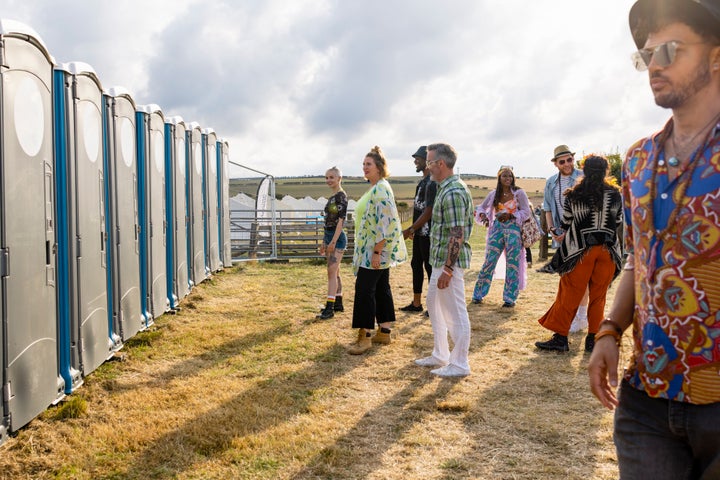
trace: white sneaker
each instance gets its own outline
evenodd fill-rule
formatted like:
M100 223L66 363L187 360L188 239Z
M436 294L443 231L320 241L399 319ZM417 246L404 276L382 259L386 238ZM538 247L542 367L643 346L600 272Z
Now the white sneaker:
M448 364L439 360L432 356L428 356L420 359L417 359L413 362L417 365L425 367L442 367Z
M437 369L431 370L430 374L431 373L438 376L447 377L463 377L469 375L470 371L462 368L455 365L450 364L443 367Z
M574 333L586 329L588 326L588 321L587 316L581 316L580 314L576 314L571 324L569 331L570 333Z

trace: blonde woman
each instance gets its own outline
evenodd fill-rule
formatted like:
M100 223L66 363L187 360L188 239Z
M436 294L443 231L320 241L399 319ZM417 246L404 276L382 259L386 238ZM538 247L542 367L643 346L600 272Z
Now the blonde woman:
M327 257L327 266L328 284L326 306L316 317L320 319L328 319L333 317L335 311L344 311L342 300L342 284L339 272L342 257L347 244L347 236L343 229L347 211L348 201L347 196L341 186L342 176L341 171L335 165L326 171L325 176L326 183L332 191L324 210L325 225L323 242L320 248L320 254Z
M407 253L392 189L387 180L388 172L386 159L379 146L374 146L363 159L363 174L370 183L370 189L357 202L355 212L355 240L353 260L353 267L356 278L352 328L358 328L358 339L349 349L349 354L362 354L372 347L372 343L390 344L391 325L395 320L395 312L393 298L389 280L389 268L407 260ZM376 335L371 335L377 319L378 329Z

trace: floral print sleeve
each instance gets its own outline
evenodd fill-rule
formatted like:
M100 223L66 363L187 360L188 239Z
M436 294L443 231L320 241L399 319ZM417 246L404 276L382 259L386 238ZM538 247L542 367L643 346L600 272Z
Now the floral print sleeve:
M377 243L386 240L381 256L381 269L397 265L407 259L407 253L402 235L400 221L390 184L385 180L380 180L371 190L362 218L359 222L358 229L355 234L355 250L353 258L354 271L361 267L366 268L371 268L371 261L374 248Z

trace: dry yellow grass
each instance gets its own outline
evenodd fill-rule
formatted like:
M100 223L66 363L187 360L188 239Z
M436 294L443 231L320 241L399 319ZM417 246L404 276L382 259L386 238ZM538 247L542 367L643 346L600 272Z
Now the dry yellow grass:
M601 408L588 390L586 371L588 356L582 352L583 333L572 335L570 354L543 354L532 343L549 335L535 320L552 304L558 277L531 271L529 285L513 311L500 308L502 281L495 282L485 305L469 307L472 325L471 376L461 379L438 379L411 361L430 352L433 340L429 321L424 315L399 313L392 345L374 348L365 356L349 356L344 349L356 334L350 328L350 310L328 321L316 321L325 286L325 269L320 263L307 261L284 264L263 263L245 264L219 274L198 288L182 303L183 311L159 318L153 331L140 334L124 348L125 360L108 362L90 376L74 396L86 401L87 411L76 418L63 418L57 406L48 410L0 448L0 479L525 479L609 479L618 477L611 435L613 414ZM410 265L406 263L392 270L391 279L397 307L404 305L412 298ZM466 278L468 299L484 254L479 248ZM353 278L348 264L343 266L347 305L352 305ZM476 244L483 233L479 228L474 235Z

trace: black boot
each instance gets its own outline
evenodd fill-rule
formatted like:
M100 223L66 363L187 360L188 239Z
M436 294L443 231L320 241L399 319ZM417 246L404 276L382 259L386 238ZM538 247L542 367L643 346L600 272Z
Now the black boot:
M595 334L589 333L588 334L585 339L585 351L589 353L593 351L595 343Z
M342 300L342 296L336 296L333 308L335 312L343 312L344 308Z
M327 302L326 306L325 307L316 317L316 318L321 319L329 319L333 317L334 317L333 302Z
M555 332L550 340L543 342L535 342L535 347L545 350L554 350L558 351L565 352L569 351L569 347L568 340L567 336L563 336Z

